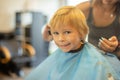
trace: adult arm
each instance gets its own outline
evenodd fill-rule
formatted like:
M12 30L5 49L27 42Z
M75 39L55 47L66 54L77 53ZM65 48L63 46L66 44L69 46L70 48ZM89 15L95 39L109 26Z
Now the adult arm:
M80 9L84 14L87 19L89 12L91 5L90 1L85 1L87 2L83 2L76 5L76 7Z

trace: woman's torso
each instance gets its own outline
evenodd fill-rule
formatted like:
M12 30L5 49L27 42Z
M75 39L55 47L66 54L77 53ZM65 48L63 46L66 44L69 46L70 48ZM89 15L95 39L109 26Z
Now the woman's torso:
M95 19L96 20L98 19L96 19L93 17L96 14L99 14L97 13L98 12L94 13L94 15L93 14L93 8L90 8L87 20L87 23L89 27L90 32L89 30L88 41L97 47L98 47L98 43L100 38L102 37L107 38L109 38L113 36L120 37L120 29L119 16L116 16L112 19L110 20L106 20L108 21L108 25L103 22L103 25L98 26L100 25L96 26L95 22L98 22L93 20ZM102 20L102 18L105 22L104 18L102 16L101 19ZM101 21L100 24L102 24L102 21ZM97 23L98 24L99 24L99 22ZM100 20L99 18L98 21L99 20Z
M91 2L87 1L82 3L81 3L76 6L78 8L82 10L85 15L87 19L87 23L89 27L90 31L89 29L88 41L97 47L98 47L98 43L100 38L102 37L107 38L109 38L113 36L116 36L119 40L120 42L120 27L119 18L120 18L119 16L115 16L115 15L111 17L110 18L110 13L107 13L107 16L101 8L101 5L100 7L92 6Z

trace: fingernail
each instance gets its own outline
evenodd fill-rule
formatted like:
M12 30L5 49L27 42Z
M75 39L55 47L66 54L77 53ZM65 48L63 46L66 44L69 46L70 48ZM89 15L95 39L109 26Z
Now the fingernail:
M102 42L102 39L99 39L100 42Z
M98 44L98 47L100 47L100 41Z
M112 40L110 37L109 40Z
M103 40L106 38L102 37L100 38Z

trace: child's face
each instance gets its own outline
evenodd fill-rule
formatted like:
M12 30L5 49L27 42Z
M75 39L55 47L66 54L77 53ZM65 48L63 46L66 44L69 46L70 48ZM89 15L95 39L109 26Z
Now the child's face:
M53 29L51 29L51 33L53 37L53 39L58 47L61 49L62 49L63 52L68 52L72 50L76 50L76 49L80 48L81 44L80 43L80 34L79 33L74 27L70 26L59 26L61 27L56 27Z

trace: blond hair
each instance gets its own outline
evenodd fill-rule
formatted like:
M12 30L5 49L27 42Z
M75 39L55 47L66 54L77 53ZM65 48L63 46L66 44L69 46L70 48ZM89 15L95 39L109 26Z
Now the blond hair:
M51 20L50 21L49 26L50 24L50 28L60 27L58 26L63 25L70 25L76 28L76 31L77 29L80 34L81 34L82 40L85 40L86 36L88 32L88 27L86 21L86 19L84 15L81 11L81 10L73 6L66 6L62 7L56 11Z

